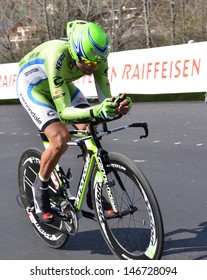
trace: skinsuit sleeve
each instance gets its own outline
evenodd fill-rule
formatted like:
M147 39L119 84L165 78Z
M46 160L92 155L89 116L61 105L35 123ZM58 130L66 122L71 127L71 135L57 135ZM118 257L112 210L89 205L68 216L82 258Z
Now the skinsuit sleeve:
M107 98L110 98L111 96L110 84L108 78L108 62L106 59L104 62L100 63L99 67L94 73L94 77L96 89L98 96L99 102L101 102Z
M61 64L61 67L57 67L57 62L55 63L56 67L50 67L50 69L54 69L50 73L50 77L48 77L51 94L54 103L61 121L67 124L74 120L80 120L87 119L92 117L91 112L92 107L85 108L81 110L77 108L70 108L71 100L69 89L67 84L68 80L67 74L69 71L68 67L68 63L71 59L66 51L66 53L62 53L59 57L59 64ZM107 75L108 65L107 61L99 63L98 68L94 73L94 78L97 92L100 103L106 98L111 97L110 87ZM72 61L70 62L74 64L69 67L72 74L72 80L78 79L80 77L84 75L77 67ZM73 75L79 75L75 79Z

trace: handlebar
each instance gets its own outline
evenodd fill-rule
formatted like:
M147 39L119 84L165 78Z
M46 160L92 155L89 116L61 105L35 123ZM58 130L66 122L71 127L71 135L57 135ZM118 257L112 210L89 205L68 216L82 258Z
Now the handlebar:
M89 127L90 127L89 131L83 130L84 131L76 130L70 131L70 134L74 136L75 137L81 136L81 138L79 138L72 142L71 141L67 143L68 145L73 146L78 146L80 147L82 152L78 157L82 157L84 154L84 141L91 139L92 137L98 141L99 144L99 139L102 138L102 137L115 132L132 127L140 127L144 129L145 134L140 136L140 139L148 137L148 132L149 134L148 128L148 124L146 123L133 123L129 125L126 125L108 130L107 126L106 126L107 130L100 131L96 131L95 127L95 123L97 122L90 121L89 123ZM104 128L104 124L107 125L105 124L107 123L103 123L103 128Z
M89 120L88 125L89 123L89 131L84 131L76 130L70 131L70 134L75 136L76 135L80 134L83 135L85 134L86 136L82 137L84 138L82 139L91 138L91 136L98 138L100 138L104 136L118 131L132 127L140 127L144 129L144 134L140 136L140 139L145 138L147 138L149 133L148 126L148 124L146 123L133 123L129 125L123 125L123 126L111 129L108 129L106 122L103 120L100 121L102 122L92 121L94 120ZM103 125L103 131L97 131L96 128L97 124L101 124L100 123Z
M128 126L130 127L142 127L144 129L145 133L145 134L140 136L140 139L145 138L147 138L149 133L148 124L146 123L132 123L132 124Z
M105 131L102 133L103 135L106 134L111 134L111 133L119 131L125 129L132 127L140 127L144 129L144 134L140 136L140 139L145 138L147 138L149 133L148 126L148 124L146 123L133 123L129 125L125 125L120 127Z

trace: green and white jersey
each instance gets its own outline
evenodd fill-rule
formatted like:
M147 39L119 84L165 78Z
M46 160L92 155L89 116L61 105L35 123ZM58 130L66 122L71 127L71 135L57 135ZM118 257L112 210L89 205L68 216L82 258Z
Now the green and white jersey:
M75 62L71 57L68 50L68 43L64 40L53 40L41 44L25 56L19 63L20 68L17 80L17 93L22 104L28 112L39 129L44 129L50 121L59 119L63 122L68 123L75 119L82 119L90 117L90 108L81 109L75 109L79 104L89 104L83 94L72 82L85 75L77 66ZM93 74L98 97L100 102L111 96L110 87L107 75L108 65L107 60L97 65L98 67Z

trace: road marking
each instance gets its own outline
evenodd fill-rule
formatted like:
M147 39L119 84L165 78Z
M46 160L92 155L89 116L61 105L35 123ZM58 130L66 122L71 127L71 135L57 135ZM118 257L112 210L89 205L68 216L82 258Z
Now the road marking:
M201 143L196 144L197 148L199 146L203 146L205 144Z
M179 145L183 142L175 142L174 145Z
M157 141L153 141L153 143L160 143L160 140L155 140Z

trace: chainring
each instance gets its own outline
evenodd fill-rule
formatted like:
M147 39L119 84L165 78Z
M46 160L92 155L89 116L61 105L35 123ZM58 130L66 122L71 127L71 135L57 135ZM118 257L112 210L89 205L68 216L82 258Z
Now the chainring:
M78 223L78 219L73 206L69 201L65 200L61 203L61 213L63 214L63 218L62 219L65 230L67 231L69 235L75 235L78 231L79 225Z

